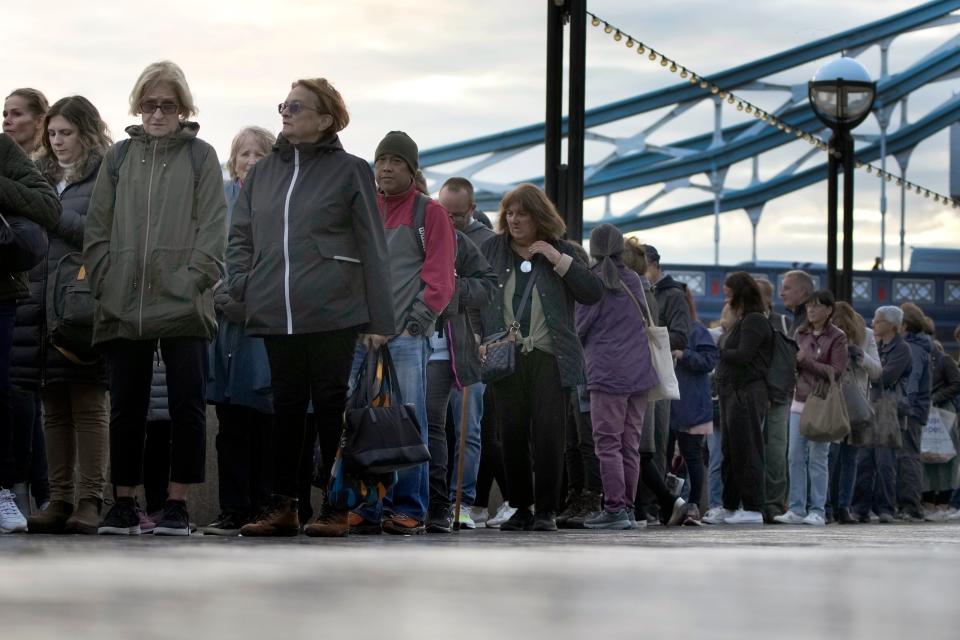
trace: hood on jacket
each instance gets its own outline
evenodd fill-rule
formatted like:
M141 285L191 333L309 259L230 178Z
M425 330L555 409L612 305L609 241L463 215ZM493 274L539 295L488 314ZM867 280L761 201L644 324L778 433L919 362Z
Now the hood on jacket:
M682 291L686 290L687 285L681 282L674 280L671 275L666 275L652 287L658 292L670 289L678 289Z
M906 333L903 337L907 343L918 347L924 351L928 355L933 351L933 344L931 338L927 334L921 333Z
M308 157L319 156L329 152L343 151L343 147L337 134L333 134L323 138L316 142L292 144L281 134L279 134L272 150L279 155L281 159L287 162L292 161L294 156L294 149L298 150L301 154Z

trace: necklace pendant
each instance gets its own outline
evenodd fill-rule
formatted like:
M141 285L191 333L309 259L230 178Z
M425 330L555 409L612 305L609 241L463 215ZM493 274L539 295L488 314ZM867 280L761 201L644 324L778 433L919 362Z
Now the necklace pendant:
M530 260L525 260L521 262L520 268L523 273L530 273L532 270L532 264Z

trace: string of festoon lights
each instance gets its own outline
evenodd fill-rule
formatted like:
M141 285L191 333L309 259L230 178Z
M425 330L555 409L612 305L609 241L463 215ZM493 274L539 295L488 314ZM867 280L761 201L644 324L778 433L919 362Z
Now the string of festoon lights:
M600 28L617 42L624 42L627 49L635 49L636 53L672 73L678 73L680 78L714 96L732 106L735 105L737 111L747 114L787 135L806 142L838 159L842 158L842 153L815 135L791 125L740 96L719 86L644 42L596 15L588 11L593 26ZM954 208L960 208L960 201L912 182L872 164L855 160L855 167L889 182L895 182L898 187L905 186L908 192L913 191L937 203L950 204Z

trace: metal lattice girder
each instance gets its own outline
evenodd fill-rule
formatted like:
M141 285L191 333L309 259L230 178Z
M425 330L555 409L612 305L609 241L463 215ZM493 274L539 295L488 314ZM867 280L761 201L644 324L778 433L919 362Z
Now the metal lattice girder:
M721 212L749 208L824 180L827 174L827 164L822 165L788 176L780 176L742 189L725 192L720 204ZM960 119L960 96L955 96L917 122L906 125L887 137L887 153L894 155L912 149L920 142ZM619 227L622 231L638 231L712 215L714 211L713 199L631 219L621 219L603 220ZM876 144L856 151L856 159L861 162L870 162L880 157L880 145ZM584 225L585 235L600 222L589 222Z
M887 39L930 23L960 8L960 0L937 0L910 9L901 13L749 63L710 75L707 80L729 90L733 90L760 79L842 51L856 49ZM421 165L427 167L488 153L535 146L543 143L544 125L541 123L422 151L420 155ZM586 112L586 124L588 128L612 122L675 104L703 99L703 91L685 82L667 88L591 109ZM562 127L566 131L566 120Z
M707 172L718 166L728 166L792 142L790 136L763 123L746 122L723 129L723 139L730 141L721 146L712 147L714 133L707 133L674 143L672 147L692 151L690 155L681 158L651 150L612 160L601 170L591 175L585 186L585 198L591 198ZM954 48L939 53L878 84L877 104L894 104L916 90L960 68L960 49ZM791 127L813 132L823 127L805 100L801 105L778 114L778 119ZM480 208L495 208L501 194L478 190L477 201ZM543 179L538 177L523 181L541 185ZM752 128L758 131L752 135L746 135Z

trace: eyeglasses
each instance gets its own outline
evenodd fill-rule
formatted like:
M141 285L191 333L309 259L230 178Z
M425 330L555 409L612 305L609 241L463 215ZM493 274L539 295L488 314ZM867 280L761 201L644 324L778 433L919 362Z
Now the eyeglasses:
M285 102L278 104L278 113L282 114L286 108L290 114L295 115L306 109L320 113L319 109L307 106L298 100L296 100L289 102Z
M164 115L171 115L179 112L180 106L174 102L165 102L159 103L152 101L144 101L139 104L139 107L142 114L147 115L151 115L155 113L158 108Z

